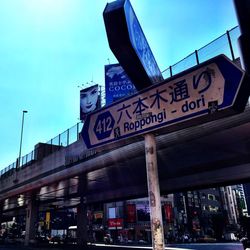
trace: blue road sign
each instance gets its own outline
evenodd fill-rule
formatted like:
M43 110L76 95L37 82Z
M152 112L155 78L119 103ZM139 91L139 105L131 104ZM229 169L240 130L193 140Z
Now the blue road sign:
M135 86L138 91L142 89L163 81L163 77L148 43L131 4L129 0L121 0L107 3L103 14L109 46L128 76Z
M209 120L213 120L236 113L243 111L249 96L249 85L244 71L237 66L229 59L225 55L221 55L181 73L158 84L152 86L133 95L120 100L110 105L92 113L88 116L83 127L82 136L87 147L91 148L149 132L168 128L171 131L177 130L186 126L195 125Z
M106 112L99 114L95 122L94 129L95 136L99 139L97 140L102 140L106 138L110 137L110 136L115 124L115 121L113 117L109 111L106 111Z

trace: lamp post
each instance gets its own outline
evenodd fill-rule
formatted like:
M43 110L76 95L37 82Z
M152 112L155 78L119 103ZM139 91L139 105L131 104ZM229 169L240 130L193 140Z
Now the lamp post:
M23 131L24 123L24 114L29 112L25 110L23 110L22 119L21 134L20 142L19 155L17 168L20 167L21 156L22 144Z

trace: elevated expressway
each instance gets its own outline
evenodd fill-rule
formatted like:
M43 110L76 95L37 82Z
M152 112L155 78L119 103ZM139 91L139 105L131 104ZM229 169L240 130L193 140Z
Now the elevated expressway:
M46 156L39 157L28 166L0 178L0 198L3 214L13 214L26 207L32 197L36 197L41 210L45 210L54 206L61 207L76 206L82 196L87 204L147 196L147 187L143 136L114 145L110 144L105 147L94 150L87 150L84 146L82 139L66 147L62 147L55 152ZM170 193L182 190L244 182L250 180L250 108L247 107L244 113L180 130L176 132L156 134L160 186L162 194ZM79 186L79 181L84 178L84 186Z

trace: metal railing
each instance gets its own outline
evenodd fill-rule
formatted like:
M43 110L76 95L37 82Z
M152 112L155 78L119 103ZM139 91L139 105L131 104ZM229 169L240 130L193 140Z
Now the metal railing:
M164 79L168 78L187 69L207 60L211 58L220 54L224 54L233 60L239 57L239 51L238 47L237 40L240 34L239 26L237 26L211 42L205 46L200 49L195 51L180 61L173 65L168 68L162 72ZM79 139L79 134L82 128L83 124L80 122L55 137L47 142L47 144L57 146L61 146L65 147L68 146ZM32 163L35 159L35 150L34 150L28 154L21 157L20 167L22 168L27 166ZM5 176L11 175L16 167L16 161L0 171L0 177ZM56 149L58 150L61 148L59 147Z
M195 51L180 61L166 69L162 72L164 79L166 79L185 70L214 57L220 54L224 54L232 60L234 60L239 57L239 51L238 44L237 40L240 35L240 30L238 26L236 26L236 27L227 32L200 49Z
M79 139L79 134L82 128L83 124L80 122L58 135L47 142L45 143L50 145L66 147L75 142ZM34 150L29 153L21 157L20 164L20 168L23 168L27 166L32 163L35 159L35 150ZM11 175L16 168L18 162L14 162L5 168L0 171L0 177L4 176L8 176ZM51 153L54 152L55 147L51 152ZM56 148L59 150L60 148L61 147Z

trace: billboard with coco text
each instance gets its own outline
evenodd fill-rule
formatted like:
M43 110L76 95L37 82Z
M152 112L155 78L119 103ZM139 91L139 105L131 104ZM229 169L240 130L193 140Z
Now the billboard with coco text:
M110 65L105 65L105 89L106 101L106 105L110 104L119 99L123 98L123 97L131 95L137 92L136 88L135 87L120 64L108 64Z

